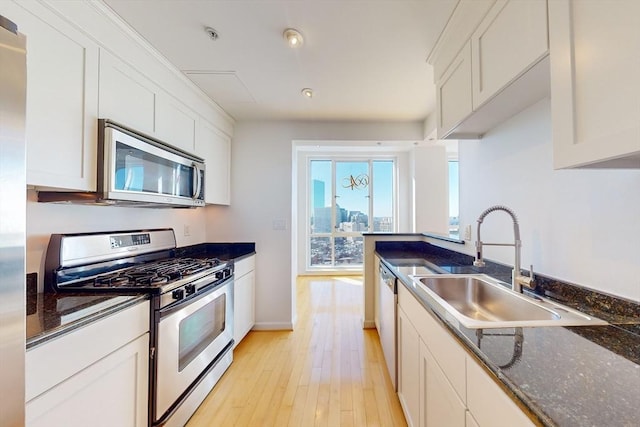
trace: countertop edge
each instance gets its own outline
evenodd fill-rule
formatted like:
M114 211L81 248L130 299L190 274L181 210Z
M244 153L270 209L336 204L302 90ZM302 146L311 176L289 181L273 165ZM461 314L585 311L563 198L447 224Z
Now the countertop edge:
M63 336L91 323L149 299L147 295L133 295L128 297L126 301L117 302L113 305L81 317L74 321L59 327L50 331L46 331L40 334L26 340L26 351L32 349L44 344L53 339Z

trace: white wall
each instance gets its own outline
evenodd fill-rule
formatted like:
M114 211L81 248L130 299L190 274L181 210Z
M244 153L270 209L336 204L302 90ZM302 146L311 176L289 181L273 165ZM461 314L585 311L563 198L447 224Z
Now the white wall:
M205 209L158 209L134 208L37 203L37 197L35 191L28 191L27 212L27 245L26 250L27 272L38 272L39 289L42 290L44 259L50 235L54 233L77 233L86 232L131 230L153 228L174 228L178 246L186 246L206 242L206 216ZM184 236L184 225L188 226L190 236Z
M460 176L460 211L461 229L467 224L472 224L474 241L476 233L476 221L480 213L490 205L503 204L513 209L519 218L522 244L522 264L525 269L532 263L534 270L546 275L640 302L640 170L552 170L551 122L549 102L546 98L485 135L481 141L459 141ZM482 240L488 242L509 242L513 240L513 231L510 218L502 211L488 215L482 226ZM484 253L486 258L513 265L513 248L486 247ZM465 249L472 255L473 244L466 244Z
M411 231L422 233L427 232L445 235L449 235L448 194L448 160L445 145L439 144L416 147L412 152L412 157L413 203L413 226Z
M292 251L292 221L295 217L292 208L293 175L292 162L292 140L372 140L387 141L410 140L421 141L423 129L421 122L399 123L281 122L256 121L236 123L232 145L231 207L207 207L207 235L209 241L256 241L256 329L288 329L295 321L295 301L291 296L295 279L292 274L292 262L298 257ZM286 230L274 230L274 221L286 221Z

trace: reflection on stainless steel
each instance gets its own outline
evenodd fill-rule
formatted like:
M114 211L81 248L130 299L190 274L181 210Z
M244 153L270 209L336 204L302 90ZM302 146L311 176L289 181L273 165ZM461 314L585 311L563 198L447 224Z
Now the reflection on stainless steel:
M419 289L423 290L435 309L443 316L454 323L471 329L528 326L572 326L606 324L606 322L548 300L540 298L534 299L508 289L497 281L486 275L428 275L426 276L412 276L413 281Z
M501 369L508 369L514 365L521 359L524 337L522 328L518 327L514 329L514 333L488 333L481 329L476 329L477 344L478 348L482 350L482 339L485 337L514 337L512 357L507 363L497 366Z
M17 32L17 25L0 15L0 91L0 275L1 279L0 292L0 383L0 416L3 425L14 426L24 425L24 374L26 329L25 324L26 312L25 289L26 177L24 131L26 98L26 38Z

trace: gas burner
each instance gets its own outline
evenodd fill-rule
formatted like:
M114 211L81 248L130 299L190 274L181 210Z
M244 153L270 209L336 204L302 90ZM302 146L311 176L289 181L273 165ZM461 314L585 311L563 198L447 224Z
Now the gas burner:
M128 285L130 281L129 277L118 274L113 274L107 275L97 277L94 282L94 286L99 287L115 287L119 286Z

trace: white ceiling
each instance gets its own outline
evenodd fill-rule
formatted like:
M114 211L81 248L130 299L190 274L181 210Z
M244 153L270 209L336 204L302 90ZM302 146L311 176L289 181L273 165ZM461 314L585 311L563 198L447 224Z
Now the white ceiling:
M117 13L236 120L259 119L374 120L385 121L406 121L421 120L434 110L435 100L432 69L425 61L458 0L296 0L282 1L254 0L103 0ZM295 50L288 47L282 34L289 26L298 29L304 36L304 46ZM212 26L219 34L218 40L212 42L204 28ZM307 99L300 94L305 86L314 89L313 99Z

